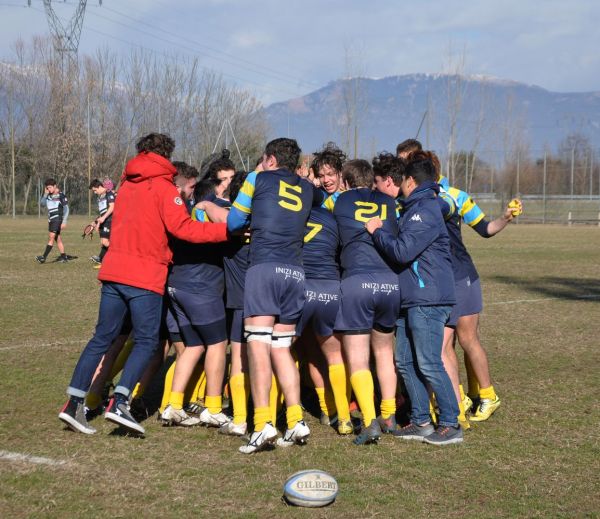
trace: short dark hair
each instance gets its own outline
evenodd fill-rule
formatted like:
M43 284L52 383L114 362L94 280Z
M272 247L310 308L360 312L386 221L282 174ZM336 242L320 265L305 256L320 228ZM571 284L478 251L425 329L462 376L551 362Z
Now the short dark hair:
M371 165L368 161L361 159L346 161L342 168L342 180L348 184L350 188L366 187L371 188L373 184L374 175Z
M44 181L44 185L45 187L49 186L53 186L58 184L54 178L48 178Z
M412 177L417 185L427 182L437 182L438 176L436 169L431 159L419 157L408 162L406 168L404 175L405 178Z
M199 174L196 168L182 161L174 161L173 164L177 170L176 174L173 179L174 184L178 184L182 181L188 180L192 178L198 178Z
M219 181L211 178L207 178L202 180L197 183L194 189L193 198L196 203L209 199L208 200L214 199L215 191L216 187L219 185Z
M324 166L329 166L337 172L340 173L342 169L343 165L347 158L346 154L333 142L329 142L319 151L314 153L314 157L310 167L317 176L320 169Z
M221 152L213 153L204 158L201 164L200 169L201 180L211 177L216 179L216 173L224 169L231 169L235 170L235 167L233 163L230 159L230 151L224 147Z
M422 150L422 144L418 140L414 139L407 139L397 145L396 150L396 155L398 156L404 153L409 153Z
M89 186L89 189L104 187L103 183L98 179L93 179L95 180L92 180Z
M229 188L229 198L232 203L236 199L243 184L245 180L248 175L248 172L242 171L237 171L231 181Z
M436 181L441 174L441 164L439 159L436 154L432 151L428 150L420 150L412 153L407 157L407 161L425 160L430 159L436 171L437 176Z
M268 157L272 156L276 159L278 167L284 169L294 172L298 164L301 153L301 150L295 139L285 138L279 138L271 141L266 145L264 154Z
M235 166L232 161L228 158L219 158L211 163L208 169L207 175L202 178L205 179L209 178L211 179L218 180L217 175L219 171L227 170L231 170L235 171Z
M138 140L136 147L138 153L146 153L153 152L169 160L175 148L175 142L169 135L158 133L151 133Z
M372 162L373 166L374 176L380 176L382 179L391 178L395 186L399 187L402 181L406 165L404 161L391 153L387 152L381 152L378 156L373 158Z

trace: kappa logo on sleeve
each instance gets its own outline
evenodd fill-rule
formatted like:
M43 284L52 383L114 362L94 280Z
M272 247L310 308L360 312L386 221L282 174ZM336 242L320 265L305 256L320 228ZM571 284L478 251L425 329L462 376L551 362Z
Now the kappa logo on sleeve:
M179 197L175 197L174 200L175 204L178 205L183 205L183 200Z
M415 221L422 222L422 220L419 214L414 214L410 219L410 221Z

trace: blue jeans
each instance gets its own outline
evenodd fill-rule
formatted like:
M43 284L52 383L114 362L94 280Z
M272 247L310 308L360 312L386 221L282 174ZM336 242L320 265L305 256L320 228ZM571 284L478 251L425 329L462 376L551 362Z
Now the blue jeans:
M444 327L451 310L451 306L417 306L402 310L397 322L396 341L396 368L402 376L411 401L411 423L422 425L430 422L428 384L434 392L440 411L439 424L443 426L457 426L458 420L459 408L451 382L442 362L441 355L443 341Z
M84 349L74 370L70 384L67 390L68 395L82 398L86 396L96 369L102 358L120 332L123 321L128 309L130 311L135 344L125 364L119 383L114 391L128 397L142 375L148 363L158 348L163 299L160 294L148 290L117 283L104 282L102 286L98 320L93 337Z

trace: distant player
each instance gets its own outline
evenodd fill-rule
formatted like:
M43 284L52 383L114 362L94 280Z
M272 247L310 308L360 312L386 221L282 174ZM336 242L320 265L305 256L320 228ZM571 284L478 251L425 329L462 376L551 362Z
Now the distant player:
M45 179L45 189L44 194L39 201L41 205L47 207L48 213L48 241L44 253L40 256L36 256L36 260L40 263L45 263L48 255L56 242L61 256L56 260L61 263L66 263L69 259L65 252L64 244L60 235L62 230L66 227L69 213L68 201L66 195L60 191L56 181L53 178Z
M252 235L250 246L250 266L246 275L244 299L244 322L248 353L251 389L254 405L254 430L247 445L240 448L241 453L253 453L275 442L277 431L272 421L269 400L273 369L281 385L287 408L287 430L279 445L291 445L305 442L311 431L304 421L300 399L300 383L298 370L290 351L297 321L301 314L304 303L304 271L302 267L302 250L305 226L311 207L322 201L322 194L312 185L295 173L301 151L294 139L280 138L267 143L263 156L263 173L250 173L232 206L227 223L230 231L237 231L250 224Z
M107 188L104 183L97 179L91 182L89 187L97 197L99 216L95 219L94 224L100 235L101 249L98 255L90 258L95 264L101 264L110 244L110 233L115 202L115 194L112 190Z

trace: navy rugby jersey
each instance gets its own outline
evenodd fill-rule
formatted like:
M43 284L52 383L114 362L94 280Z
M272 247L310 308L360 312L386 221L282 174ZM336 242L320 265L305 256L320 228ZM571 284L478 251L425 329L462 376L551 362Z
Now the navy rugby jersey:
M302 251L305 226L312 206L323 203L323 194L308 181L285 169L279 169L260 173L252 172L248 175L236 199L233 203L227 222L229 231L235 231L244 228L249 222L252 233L252 238L250 246L250 265L273 262L302 266Z
M248 239L232 239L229 243L223 260L224 264L226 291L226 307L232 309L244 309L244 292L245 278L249 263L250 245Z
M365 223L372 218L379 217L383 223L383 228L395 236L398 232L398 225L396 217L396 201L388 195L366 188L358 188L346 191L340 194L335 204L333 214L337 222L342 246L341 259L341 266L343 270L343 277L361 273L383 272L398 271L396 267L392 267L379 253L375 248L372 238L365 228Z
M222 244L195 244L181 240L171 239L170 242L173 253L173 258L167 281L168 286L193 293L200 293L211 296L222 297L224 289L223 254ZM192 219L204 222L209 221L204 211L194 209L192 213Z
M68 201L66 195L60 191L58 194L49 194L42 196L40 201L42 205L46 206L48 211L48 221L57 219L66 221L68 214Z
M333 216L328 210L321 207L316 207L311 210L306 226L304 238L303 263L305 274L307 279L316 279L339 280L339 268L337 260L338 254L339 238L337 222Z

